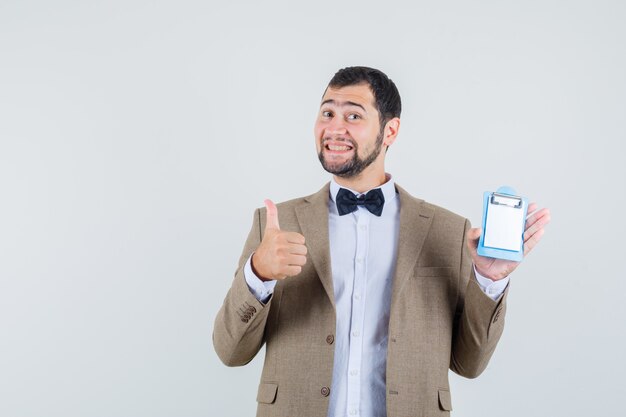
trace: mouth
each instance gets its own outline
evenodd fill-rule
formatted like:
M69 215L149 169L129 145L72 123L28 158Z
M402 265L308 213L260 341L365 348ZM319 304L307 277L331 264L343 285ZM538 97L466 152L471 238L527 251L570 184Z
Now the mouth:
M324 148L328 153L333 154L345 154L350 152L354 149L351 145L343 144L339 145L337 144L333 144L325 143Z

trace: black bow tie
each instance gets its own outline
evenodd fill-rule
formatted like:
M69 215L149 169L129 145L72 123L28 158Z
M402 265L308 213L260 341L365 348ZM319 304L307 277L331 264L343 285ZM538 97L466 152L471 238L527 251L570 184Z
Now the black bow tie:
M358 205L362 205L373 214L377 216L381 216L385 199L382 190L378 188L371 190L364 195L357 197L350 191L341 187L337 193L336 202L338 210L340 216L356 211Z

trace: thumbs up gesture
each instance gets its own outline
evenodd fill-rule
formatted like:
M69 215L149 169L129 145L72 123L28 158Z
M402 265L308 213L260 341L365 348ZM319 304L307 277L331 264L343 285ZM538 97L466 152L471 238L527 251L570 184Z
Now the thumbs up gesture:
M267 218L263 238L259 246L253 255L252 260L252 268L256 275L263 280L272 280L282 279L299 274L306 262L307 249L305 245L305 239L302 234L294 232L281 231L279 225L277 208L271 200L267 199L264 201L267 211Z

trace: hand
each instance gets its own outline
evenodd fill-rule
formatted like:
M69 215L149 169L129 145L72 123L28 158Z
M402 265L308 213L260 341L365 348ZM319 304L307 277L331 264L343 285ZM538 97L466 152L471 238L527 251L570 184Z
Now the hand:
M477 249L478 243L481 233L481 228L472 228L468 231L467 238L467 244L476 270L483 276L495 281L505 278L516 269L520 262L484 257L477 254ZM540 240L544 233L544 226L548 224L550 220L550 211L546 208L537 211L537 203L531 203L528 208L528 213L532 213L526 220L524 236L524 257L533 249Z
M293 232L281 231L278 219L277 208L271 200L265 199L265 203L267 210L266 224L262 241L252 257L251 264L253 270L258 277L263 280L275 280L293 276L299 274L306 262L307 249L305 245L305 237L299 233Z

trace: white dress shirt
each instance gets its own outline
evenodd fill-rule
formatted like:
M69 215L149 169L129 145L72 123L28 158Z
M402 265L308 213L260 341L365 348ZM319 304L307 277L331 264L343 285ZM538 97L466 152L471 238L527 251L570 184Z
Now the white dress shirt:
M329 240L336 315L335 349L332 381L328 417L358 416L377 417L386 416L386 366L392 283L395 267L399 232L400 204L391 175L386 174L387 181L381 187L385 200L383 211L379 218L360 205L355 212L340 216L334 199L341 187L332 179L330 184L329 215ZM243 269L246 281L252 293L262 302L268 302L277 281L261 281L251 269L251 255ZM502 294L508 283L508 278L495 282L475 272L479 286L488 296L495 300ZM358 192L349 190L358 196Z

